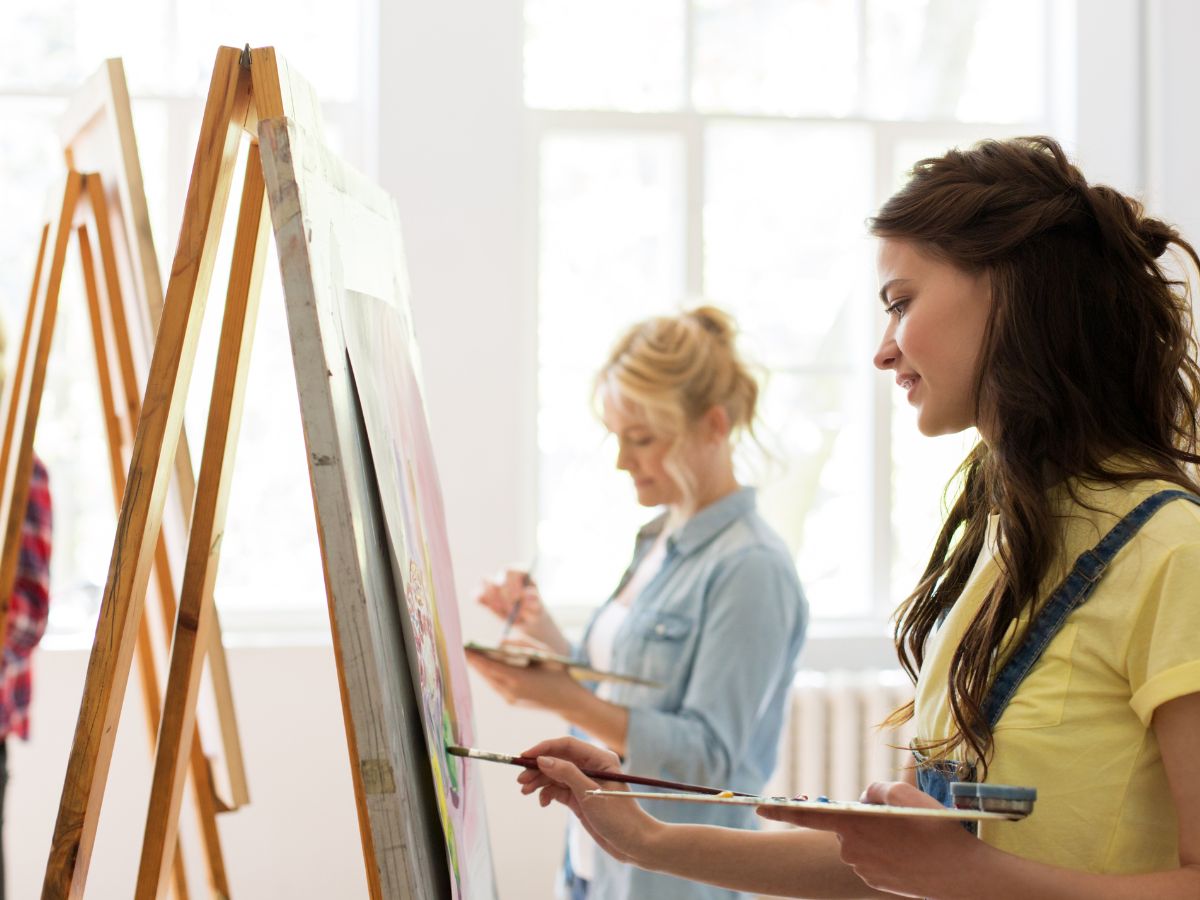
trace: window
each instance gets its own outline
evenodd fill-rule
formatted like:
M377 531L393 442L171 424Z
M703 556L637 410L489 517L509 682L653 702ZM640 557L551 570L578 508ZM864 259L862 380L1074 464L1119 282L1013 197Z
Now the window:
M322 100L330 143L361 169L373 162L361 156L372 127L365 114L364 19L374 7L364 0L335 4L306 0L191 4L176 0L119 0L102 4L74 0L9 0L0 7L0 168L5 214L0 224L0 301L12 351L23 320L48 192L63 170L53 122L73 90L109 56L122 56L132 98L134 121L164 288L172 259L214 55L219 45L272 44L313 84ZM325 598L282 294L273 247L266 269L216 594L226 630L256 626L276 630L326 628ZM55 507L51 632L91 633L111 555L115 518L77 251L71 247L36 444L49 469ZM186 412L190 444L198 467L237 204L231 201Z
M651 513L637 507L626 478L613 470L614 448L591 410L591 377L620 331L639 318L706 300L733 312L743 331L743 349L767 370L760 436L770 455L742 459L744 479L760 485L760 507L791 546L816 618L877 623L913 587L936 535L942 489L973 439L968 435L922 439L890 380L874 371L870 361L883 324L864 220L902 181L914 160L983 138L1046 131L1051 13L1045 0L757 0L526 0L525 99L536 167L540 521L538 575L549 600L567 610L593 606L609 593L629 557L635 530Z

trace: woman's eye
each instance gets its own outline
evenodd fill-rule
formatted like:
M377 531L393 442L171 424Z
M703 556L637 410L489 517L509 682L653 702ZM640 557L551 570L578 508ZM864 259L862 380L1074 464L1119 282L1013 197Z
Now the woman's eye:
M895 301L885 307L885 314L899 319L903 317L906 308L910 301L907 297Z

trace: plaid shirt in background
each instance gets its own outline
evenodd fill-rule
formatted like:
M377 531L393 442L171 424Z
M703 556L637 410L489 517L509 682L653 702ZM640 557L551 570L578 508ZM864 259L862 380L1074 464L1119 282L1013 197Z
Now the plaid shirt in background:
M0 740L12 735L28 739L29 726L28 717L32 683L30 659L46 628L49 602L49 573L52 515L47 469L35 455L27 506L22 531L18 566L8 614L8 629L0 672Z

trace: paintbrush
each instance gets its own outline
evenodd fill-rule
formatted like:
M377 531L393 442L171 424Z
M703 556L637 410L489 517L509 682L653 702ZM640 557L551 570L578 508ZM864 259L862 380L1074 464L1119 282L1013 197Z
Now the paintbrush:
M498 642L502 644L507 638L509 631L519 615L524 594L523 590L533 584L533 570L537 563L537 555L535 551L533 559L527 569L522 576L522 592L515 601L504 621L500 638Z
M580 768L583 775L598 781L605 781L662 788L680 792L743 797L753 797L757 795L724 790L706 786L701 786L615 772L609 772ZM535 757L513 756L447 744L447 750L451 755L518 766L529 769L538 769L537 762Z

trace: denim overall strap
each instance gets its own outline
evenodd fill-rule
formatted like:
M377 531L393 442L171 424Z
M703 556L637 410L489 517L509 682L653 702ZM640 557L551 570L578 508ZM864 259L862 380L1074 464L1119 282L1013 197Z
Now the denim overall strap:
M999 672L983 704L983 712L990 726L994 729L1017 689L1052 640L1062 628L1071 612L1087 601L1108 566L1118 553L1162 506L1175 499L1185 499L1200 506L1200 497L1185 491L1173 489L1157 492L1141 502L1112 528L1095 547L1080 554L1071 571L1059 585L1028 628L1020 646Z
M1059 585L1032 622L1019 648L1002 668L984 701L983 710L991 728L995 728L1002 714L1019 686L1055 635L1060 631L1070 613L1087 600L1106 569L1118 553L1161 507L1172 500L1181 498L1200 506L1200 498L1186 491L1173 489L1159 492L1144 500L1112 528L1096 546L1080 555L1070 573ZM915 747L911 750L917 763L917 781L921 790L945 806L952 806L951 786L955 781L975 779L975 767L972 763L949 760L930 760ZM977 834L976 822L966 822L963 828Z

